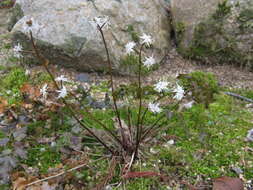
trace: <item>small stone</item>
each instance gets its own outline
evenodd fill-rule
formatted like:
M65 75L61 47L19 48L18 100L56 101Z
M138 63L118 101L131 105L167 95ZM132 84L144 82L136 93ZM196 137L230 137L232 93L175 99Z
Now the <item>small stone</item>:
M237 175L243 174L243 172L241 168L237 167L233 167L231 168L233 172L234 171Z
M248 108L253 108L253 104L251 102L250 104L246 104L245 107Z
M84 82L89 83L90 82L90 78L89 74L85 73L79 73L81 74L77 74L76 79L77 80L81 82Z

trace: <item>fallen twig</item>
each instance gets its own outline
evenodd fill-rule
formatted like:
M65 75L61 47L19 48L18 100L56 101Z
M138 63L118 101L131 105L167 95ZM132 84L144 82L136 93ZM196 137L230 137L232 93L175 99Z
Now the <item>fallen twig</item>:
M70 169L57 174L52 176L46 177L46 178L35 181L26 185L25 187L27 187L41 182L49 180L53 178L55 178L65 174L81 168L88 165L86 164L88 163L83 163L85 164L82 164Z
M243 96L230 92L224 92L225 94L231 96L242 100L245 101L252 103L253 103L253 100L249 98Z

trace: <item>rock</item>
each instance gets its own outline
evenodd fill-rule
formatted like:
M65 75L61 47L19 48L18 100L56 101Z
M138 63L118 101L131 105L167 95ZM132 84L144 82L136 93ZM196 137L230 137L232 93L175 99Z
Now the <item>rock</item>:
M66 0L59 0L55 1L49 0L17 0L13 12L12 21L19 20L15 24L12 30L13 38L15 42L20 42L26 48L32 48L22 26L32 18L41 25L41 28L33 34L36 40L38 46L41 51L52 63L56 63L68 67L72 67L81 71L103 71L107 68L106 55L103 42L100 35L96 28L90 22L94 17L103 16L107 16L110 20L110 27L104 30L106 41L108 42L109 50L113 64L114 71L120 73L125 73L125 68L123 67L124 45L130 41L139 41L139 35L143 33L150 34L154 39L153 49L152 53L159 59L171 49L170 40L170 25L169 16L164 6L163 0L144 0L140 1L132 0L100 0L92 1L76 0L72 1ZM149 51L148 55L152 54Z
M207 1L197 0L172 0L171 5L171 10L173 19L173 23L179 52L189 58L193 58L209 63L233 63L245 66L249 66L253 68L253 55L252 53L253 49L252 45L253 41L253 0L211 0Z
M236 168L235 166L231 168L233 172L234 171L237 175L243 174L243 170L241 168L237 167Z
M4 34L4 33L8 32L8 23L10 22L11 14L11 13L10 9L1 9L0 7L0 34Z
M84 82L89 83L90 82L90 78L89 74L85 73L81 73L76 75L76 80L81 81L79 82Z

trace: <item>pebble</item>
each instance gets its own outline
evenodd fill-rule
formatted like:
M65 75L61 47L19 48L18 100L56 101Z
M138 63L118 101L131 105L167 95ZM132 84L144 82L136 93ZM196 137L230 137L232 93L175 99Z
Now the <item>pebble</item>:
M90 82L90 78L89 74L85 73L81 73L76 75L76 80L80 81L81 82L91 83Z

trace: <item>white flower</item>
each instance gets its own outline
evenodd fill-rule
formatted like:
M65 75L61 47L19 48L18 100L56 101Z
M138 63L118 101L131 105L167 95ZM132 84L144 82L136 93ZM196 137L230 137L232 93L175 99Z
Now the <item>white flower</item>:
M155 60L153 56L149 56L151 57L146 57L146 59L143 64L145 64L143 65L149 68L153 65L155 64Z
M163 145L165 148L169 148L170 146L175 144L175 141L172 139L168 141Z
M55 147L56 146L56 142L52 141L54 142L51 142L51 147Z
M176 93L174 97L172 98L179 100L181 100L182 99L184 95L184 91L182 87L181 86L177 84L177 87L172 91Z
M187 109L191 108L193 106L194 102L195 101L190 101L190 102L183 104L183 108L184 107Z
M55 81L64 82L68 82L68 79L63 75L61 75L55 79Z
M142 42L140 43L145 44L149 46L152 44L152 40L153 41L151 36L144 33L143 32L142 36L139 37L142 39Z
M167 141L166 145L167 143L167 145L171 145L175 144L175 142L172 138L171 140Z
M253 129L252 129L250 130L249 130L246 138L248 139L246 140L253 142Z
M150 148L150 153L155 154L157 154L159 151L152 148Z
M22 45L21 46L19 42L16 46L15 45L13 49L15 52L19 52L22 51L23 48Z
M40 92L45 100L47 97L47 93L48 95L47 90L48 86L46 83L40 90Z
M21 53L21 52L23 49L22 45L19 44L19 42L16 46L14 46L13 50L14 52L14 56L18 58L19 58L23 57Z
M105 190L112 190L112 186L111 185L107 185L105 188Z
M61 90L57 90L57 91L59 94L57 98L60 99L58 98L63 98L67 96L67 90L65 86L63 85L62 89Z
M26 34L30 34L30 32L35 33L36 33L40 30L41 26L42 25L40 25L32 18L28 19L23 23L23 30Z
M155 84L155 88L154 88L157 92L161 93L163 91L167 91L168 89L168 87L167 87L169 83L165 81L159 81L159 82Z
M132 52L134 52L133 48L135 47L136 43L134 42L130 42L125 45L126 53L129 54Z
M159 113L163 110L159 107L159 103L149 103L148 108L149 106L150 111L154 113Z
M26 77L27 76L30 75L31 71L30 73L30 70L26 69L25 72Z
M106 16L102 17L96 17L95 16L94 21L89 22L94 26L96 27L99 26L100 28L104 27L108 27L109 23L109 18Z

